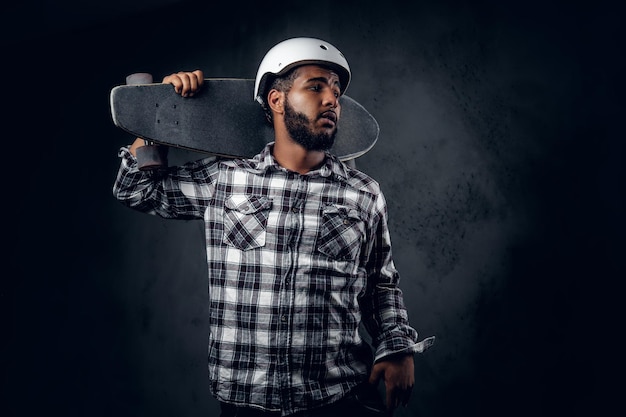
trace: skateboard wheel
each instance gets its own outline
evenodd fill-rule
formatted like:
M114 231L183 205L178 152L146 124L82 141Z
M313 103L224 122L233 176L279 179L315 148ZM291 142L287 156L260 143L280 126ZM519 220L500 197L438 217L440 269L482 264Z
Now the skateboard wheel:
M167 157L167 152L168 148L166 146L152 145L147 145L136 148L136 156L138 163L138 169L142 171L162 169L167 168L168 164Z
M128 75L126 78L126 84L129 85L148 84L152 84L153 82L153 76L149 73L135 73Z

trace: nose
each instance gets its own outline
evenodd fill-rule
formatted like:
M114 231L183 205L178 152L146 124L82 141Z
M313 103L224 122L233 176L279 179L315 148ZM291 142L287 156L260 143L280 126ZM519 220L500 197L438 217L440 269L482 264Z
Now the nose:
M324 103L323 101L324 106L329 106L330 108L334 108L338 107L339 101L338 97L336 96L334 91L330 90L329 89L324 96Z

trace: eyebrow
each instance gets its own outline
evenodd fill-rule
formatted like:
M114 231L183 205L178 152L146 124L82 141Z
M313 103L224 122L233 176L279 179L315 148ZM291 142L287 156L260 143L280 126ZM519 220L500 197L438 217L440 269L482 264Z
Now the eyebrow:
M322 82L330 85L329 78L325 77L315 77L306 80L306 83L317 82ZM337 81L332 85L336 85L340 88L341 85L339 80L337 78Z

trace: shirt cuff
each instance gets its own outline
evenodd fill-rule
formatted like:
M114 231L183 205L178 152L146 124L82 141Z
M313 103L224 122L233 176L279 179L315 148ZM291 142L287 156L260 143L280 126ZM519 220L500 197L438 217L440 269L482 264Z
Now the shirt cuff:
M408 346L401 347L396 343L392 343L391 346L381 343L376 351L375 358L375 363L386 357L393 355L402 353L411 354L418 353L422 353L432 346L435 341L435 336L431 336L426 338L419 342L415 342Z
M130 151L130 145L124 146L119 149L118 154L119 157L122 158L122 163L124 168L129 171L138 171L137 159Z

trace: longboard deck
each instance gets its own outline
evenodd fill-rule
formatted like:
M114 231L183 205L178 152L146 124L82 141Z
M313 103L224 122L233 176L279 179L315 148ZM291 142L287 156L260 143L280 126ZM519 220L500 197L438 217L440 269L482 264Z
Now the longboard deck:
M161 144L226 157L253 157L269 142L274 140L273 128L268 124L260 105L253 100L254 79L224 79L208 78L199 93L190 98L183 98L168 84L145 84L116 86L111 90L110 103L112 118L116 126L133 135ZM376 120L366 109L353 99L344 95L341 99L341 112L335 144L330 151L344 161L356 158L368 152L376 143L379 135L379 126Z

